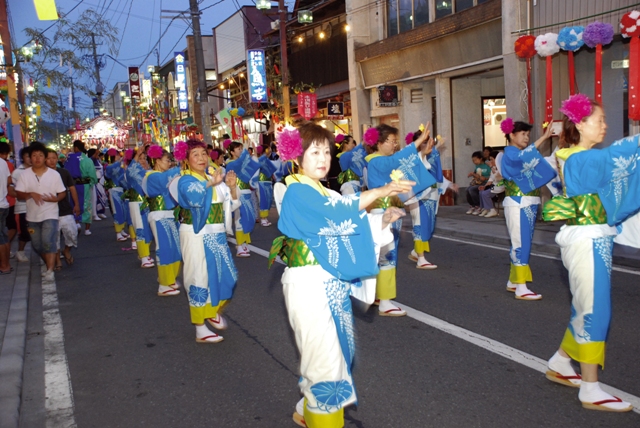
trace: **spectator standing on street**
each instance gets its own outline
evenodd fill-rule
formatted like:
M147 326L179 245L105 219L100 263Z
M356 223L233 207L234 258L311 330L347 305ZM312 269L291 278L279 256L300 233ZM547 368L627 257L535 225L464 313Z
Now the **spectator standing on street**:
M564 101L560 110L564 115L562 137L570 147L558 150L556 154L559 174L562 180L563 194L548 201L543 210L545 220L567 220L556 236L556 242L560 246L562 262L567 269L570 289L572 295L570 320L559 348L548 362L547 379L571 387L579 387L578 397L584 408L612 412L625 412L633 410L633 405L602 390L598 381L598 366L604 366L606 348L612 313L611 294L611 275L613 243L640 248L640 237L637 233L640 217L637 213L640 208L640 177L637 164L640 153L640 136L636 135L613 142L609 147L593 150L594 146L602 142L606 135L607 126L604 111L600 105L583 94L577 94ZM580 363L581 375L577 375L571 363L571 358Z
M18 218L19 233L18 236L19 243L16 258L20 262L30 262L24 252L27 243L31 241L31 237L28 231L28 225L26 217L26 201L16 197L16 201L14 211ZM19 182L21 177L25 170L31 167L30 151L29 147L25 147L19 150L19 156L21 160L21 164L16 168L14 170L12 174L12 183L15 188Z
M84 235L91 235L90 227L92 222L92 192L97 180L95 167L92 161L86 156L84 143L77 139L73 144L73 153L69 154L65 163L65 168L70 172L76 183L76 190L80 207L80 215L76 216L76 221L79 229L81 223L85 225Z
M9 167L3 157L0 157L0 275L9 274L12 270L12 269L9 263L10 257L10 242L8 234L8 229L6 225L6 220L10 210L9 202L7 199L12 182Z
M57 245L58 250L55 259L56 264L55 269L56 271L61 269L60 255L61 249L61 245L60 233L64 238L65 247L62 253L67 265L73 265L74 259L71 253L71 249L77 247L77 241L78 231L75 221L75 216L80 214L80 207L75 188L75 182L67 170L57 166L57 161L58 157L56 152L52 150L48 150L46 159L46 163L49 168L58 172L61 178L67 192L64 198L58 202L58 210L59 218L58 222Z
M502 181L502 177L498 171L496 165L496 158L500 153L497 151L492 151L487 162L491 169L491 174L488 181L485 185L479 186L480 204L482 211L479 215L479 217L491 218L499 215L494 207L492 198L497 194L504 192L504 186L500 186L497 184ZM499 186L502 190L500 191Z
M6 196L9 207L5 223L7 228L9 248L17 232L17 224L15 216L15 206L16 200L14 194L13 196L11 190ZM7 166L10 174L11 175L15 169L14 165L9 159L11 148L9 144L4 141L0 141L0 159L5 160ZM13 189L13 184L10 180L9 186ZM10 252L10 258L14 258L14 254ZM2 223L0 221L0 227L2 227Z
M32 166L24 171L16 185L15 190L19 199L26 200L27 208L26 216L33 249L38 253L45 263L42 275L44 281L53 281L58 238L58 202L66 196L66 190L59 173L47 167L45 161L48 150L44 145L38 142L34 142L29 147Z
M477 151L472 154L472 161L475 167L474 171L469 173L468 177L472 178L470 185L466 190L467 200L470 206L470 207L466 214L479 215L482 210L480 206L479 188L481 185L485 185L488 180L491 173L491 168L485 164L482 152Z
M515 298L521 300L540 300L542 295L532 292L527 286L527 282L533 281L529 261L534 231L540 200L540 188L556 176L555 170L544 158L537 149L551 136L551 126L547 127L543 135L532 144L528 144L532 125L518 121L514 122L511 118L506 118L501 123L501 129L505 136L508 143L497 165L498 170L505 180L505 198L503 204L506 223L511 243L510 255L511 265L509 278L506 289L510 292L515 292Z

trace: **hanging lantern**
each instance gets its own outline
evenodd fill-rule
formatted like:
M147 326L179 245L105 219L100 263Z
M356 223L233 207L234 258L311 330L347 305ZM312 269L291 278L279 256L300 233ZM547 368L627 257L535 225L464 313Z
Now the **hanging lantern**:
M554 33L549 33L538 36L534 44L539 56L546 58L546 73L545 118L545 122L550 123L553 119L553 86L552 81L553 77L552 56L559 52L560 48L557 42L558 35Z
M557 42L561 49L567 51L568 55L568 69L569 73L570 95L574 95L576 93L575 86L575 75L574 52L580 49L584 44L583 37L584 27L580 26L576 26L572 27L564 27L559 33Z
M313 15L312 11L308 10L299 10L298 13L298 22L302 24L309 24L313 22Z
M583 35L583 39L586 45L596 49L595 76L595 100L600 103L602 102L602 46L612 42L614 34L613 28L611 24L603 23L597 21L590 24L586 27Z

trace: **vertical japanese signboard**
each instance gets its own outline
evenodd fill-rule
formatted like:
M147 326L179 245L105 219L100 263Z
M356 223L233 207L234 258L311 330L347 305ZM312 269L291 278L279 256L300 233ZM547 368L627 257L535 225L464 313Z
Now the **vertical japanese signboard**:
M131 100L137 104L141 103L140 102L141 94L140 80L139 71L138 67L128 67L129 78L129 82L130 96Z
M307 120L309 120L317 115L318 111L317 106L317 98L316 93L302 92L298 94L298 113Z
M175 74L176 78L175 82L175 86L178 90L178 103L180 112L189 112L188 101L187 86L186 77L185 58L183 52L175 52L174 56Z
M251 49L247 51L247 58L249 81L250 102L255 103L262 103L267 101L266 84L266 80L265 57L264 50L260 49Z

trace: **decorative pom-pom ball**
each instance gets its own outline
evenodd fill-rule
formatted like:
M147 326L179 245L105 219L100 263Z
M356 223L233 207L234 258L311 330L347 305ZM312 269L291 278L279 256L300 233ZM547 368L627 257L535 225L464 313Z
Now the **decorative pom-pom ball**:
M560 51L560 47L557 42L558 34L554 33L547 33L537 36L535 42L535 47L538 54L542 57L552 56Z
M338 134L335 138L335 143L340 144L345 138L344 134Z
M592 111L591 101L585 94L575 94L568 99L562 102L562 106L559 110L569 118L575 124L579 123L586 117L590 116Z
M244 116L245 112L245 109L241 107L240 106L237 110L237 115L241 117Z
M558 35L557 42L561 49L574 52L580 49L584 44L583 37L584 31L584 27L580 26L573 26L561 29Z
M232 117L237 117L238 115L238 109L236 108L232 108L234 109L231 109L230 113Z
M597 21L586 26L583 36L583 39L586 45L592 48L598 45L606 45L612 42L614 34L613 26L610 24Z
M379 131L374 127L370 127L364 134L363 139L366 145L373 146L378 142L379 136Z
M536 36L528 35L523 35L518 38L515 42L514 47L515 52L518 57L523 59L532 58L536 53L535 44Z
M510 134L513 132L514 128L514 123L513 119L509 118L505 118L500 124L501 131L506 135Z
M633 11L626 13L621 19L620 23L621 35L627 38L640 36L640 11L634 10Z
M186 159L188 151L188 147L187 143L183 141L179 141L174 147L174 156L177 161L182 161Z
M219 154L218 151L211 151L210 156L211 160L214 161L218 159L219 158Z
M302 139L298 129L291 126L285 126L283 130L276 135L277 147L280 158L284 161L294 160L303 155L304 151L302 145Z
M409 132L405 137L405 141L407 145L411 144L413 141L414 134L413 132Z
M158 145L153 145L148 148L147 154L150 158L154 159L158 159L162 158L163 154L163 148Z
M227 150L228 148L232 142L232 140L228 139L227 139L223 141L223 146L224 150Z

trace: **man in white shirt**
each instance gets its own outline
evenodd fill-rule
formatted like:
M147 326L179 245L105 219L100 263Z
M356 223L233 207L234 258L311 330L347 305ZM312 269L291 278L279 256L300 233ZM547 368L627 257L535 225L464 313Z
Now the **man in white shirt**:
M14 208L14 214L18 215L20 232L18 236L19 242L18 251L16 254L16 259L20 262L30 262L24 251L26 245L31 239L28 230L28 226L26 218L26 201L16 198L16 202ZM15 168L12 174L12 182L14 187L19 183L21 174L27 169L31 167L30 153L28 147L25 147L19 150L19 156L22 162L19 166Z
M39 254L46 264L46 270L43 274L43 281L54 281L55 256L57 251L58 217L58 202L66 196L66 190L59 174L47 167L45 161L48 150L44 145L38 142L34 142L29 147L32 166L23 172L15 188L18 198L26 200L27 208L26 216L33 249Z
M9 263L10 255L10 247L8 235L8 230L6 226L6 218L9 212L9 204L7 197L9 191L9 187L11 183L11 177L7 163L4 159L0 158L0 275L9 274L12 270Z

